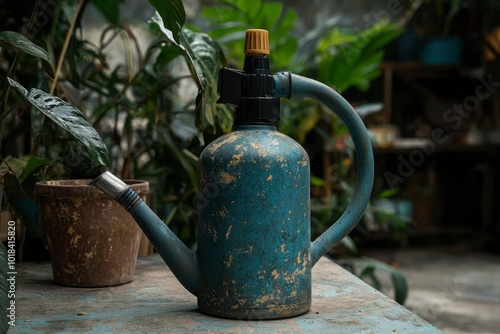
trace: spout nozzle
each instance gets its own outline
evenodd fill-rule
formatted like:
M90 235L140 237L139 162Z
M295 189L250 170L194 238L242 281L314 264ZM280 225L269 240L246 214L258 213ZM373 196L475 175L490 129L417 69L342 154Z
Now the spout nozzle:
M91 182L89 185L94 186L115 200L117 198L130 187L120 179L108 171L106 171Z

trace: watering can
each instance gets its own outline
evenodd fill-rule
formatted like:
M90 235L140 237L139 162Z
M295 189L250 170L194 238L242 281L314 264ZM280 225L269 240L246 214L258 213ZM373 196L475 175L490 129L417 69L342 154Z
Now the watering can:
M116 200L132 215L173 273L185 288L197 297L199 310L214 316L241 319L270 319L291 317L307 312L311 305L311 269L320 258L352 230L361 218L368 203L373 181L373 153L367 132L360 118L346 100L328 86L308 78L286 72L270 75L268 55L268 31L253 29L246 32L244 71L227 68L220 69L218 91L220 95L219 103L229 103L237 106L232 132L222 136L206 147L199 158L199 189L197 207L199 211L198 244L195 253L186 247L175 235L127 185L109 172L105 172L91 183ZM273 123L280 118L280 97L310 97L321 102L338 115L346 125L352 137L357 155L358 180L352 200L344 213L333 226L312 242L310 230L310 180L309 159L303 148L291 138L277 131Z

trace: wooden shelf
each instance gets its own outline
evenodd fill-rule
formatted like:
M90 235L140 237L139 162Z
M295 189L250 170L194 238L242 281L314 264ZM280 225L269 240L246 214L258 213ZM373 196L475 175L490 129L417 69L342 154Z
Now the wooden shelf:
M407 62L403 63L397 62L381 62L380 67L384 73L384 100L383 98L384 108L383 112L386 123L391 123L392 114L393 82L393 78L394 74L410 84L416 91L420 91L426 94L433 94L424 86L419 84L414 80L421 79L449 79L450 75L452 74L464 77L479 76L484 75L484 69L481 67L470 67L459 65L437 65L425 64L417 62Z
M436 145L434 153L438 152L445 153L484 153L495 154L500 152L500 144L491 144L475 145L453 144L448 144L444 145ZM409 153L417 149L421 149L421 146L407 147L396 147L392 146L386 147L375 147L374 145L373 150L375 154L402 154Z

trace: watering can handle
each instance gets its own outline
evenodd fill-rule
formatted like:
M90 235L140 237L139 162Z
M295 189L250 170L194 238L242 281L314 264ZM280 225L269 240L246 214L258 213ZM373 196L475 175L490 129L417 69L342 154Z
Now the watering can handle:
M361 119L352 107L342 96L326 85L311 79L287 72L274 74L275 88L274 96L278 98L285 97L310 97L322 103L334 112L346 125L351 136L356 150L358 178L353 197L342 216L326 231L313 242L311 248L311 265L315 264L322 256L332 248L354 228L362 217L370 199L374 175L374 163L372 147L365 127Z

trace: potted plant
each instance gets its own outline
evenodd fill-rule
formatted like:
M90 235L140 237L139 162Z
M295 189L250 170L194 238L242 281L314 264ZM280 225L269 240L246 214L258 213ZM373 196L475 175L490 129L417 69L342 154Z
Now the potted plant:
M22 212L21 216L27 225L36 225L36 218L40 216L47 246L51 255L55 283L72 286L106 286L127 283L133 279L138 248L141 234L133 219L119 206L114 204L88 184L90 180L82 179L45 181L36 183L35 190L38 200L36 204L23 190L15 176L10 171L3 176L7 186L7 195L10 203L17 212ZM34 107L44 114L72 136L74 140L65 143L77 153L78 160L66 161L66 168L77 170L87 169L89 178L96 175L109 164L106 146L95 130L85 119L80 111L65 101L37 89L33 89L29 92L18 83L9 78L9 83ZM148 183L144 181L132 181L133 186L144 196L148 193ZM71 170L65 171L71 175Z
M37 89L27 90L17 82L10 78L15 76L17 59L22 55L30 55L41 59L48 75L54 76L48 53L19 33L4 30L0 35L0 42L5 49L15 52L15 56L5 79L2 103L2 135L4 131L6 117L22 103L20 96L35 110L52 121L51 126L55 125L67 133L58 132L52 137L67 147L68 152L63 159L51 160L31 157L23 167L23 172L17 175L7 163L8 171L3 174L7 197L17 215L23 222L25 227L32 227L43 231L51 257L55 283L73 286L106 286L127 283L133 279L139 241L141 234L136 224L126 211L100 194L92 187L87 185L90 180L82 179L45 181L35 184L38 197L38 205L22 186L27 177L32 177L44 165L49 167L49 172L56 170L58 174L73 175L85 175L90 179L109 166L108 150L96 131L86 120L82 112L70 104L57 97ZM143 197L148 193L148 183L144 181L130 181ZM11 98L11 86L16 90L18 99ZM41 228L37 223L39 216L42 224ZM58 165L59 160L65 162Z

